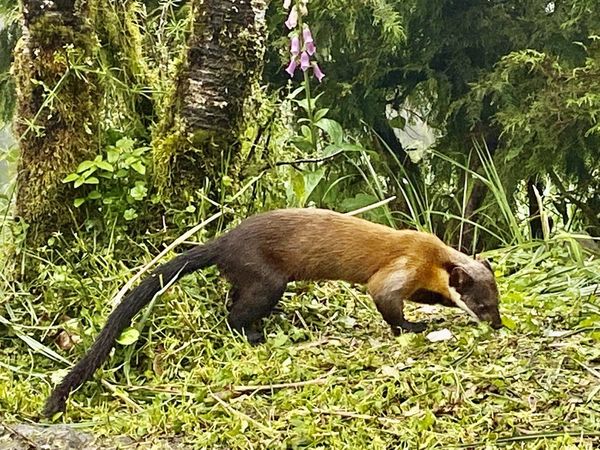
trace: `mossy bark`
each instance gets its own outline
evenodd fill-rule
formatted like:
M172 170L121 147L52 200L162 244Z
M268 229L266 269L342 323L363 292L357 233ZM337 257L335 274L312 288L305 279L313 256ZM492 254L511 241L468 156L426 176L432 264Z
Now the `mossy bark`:
M230 177L237 171L230 165L224 170L223 161L235 161L237 138L243 123L243 104L262 71L266 28L265 23L266 4L264 0L194 0L194 25L186 60L181 63L180 75L166 109L167 113L155 131L154 140L155 167L158 187L173 193L202 187L209 180L213 187L220 184L219 179L226 171Z
M96 151L94 124L96 120L96 86L93 73L75 67L88 67L93 50L97 45L94 33L86 19L93 2L84 0L22 0L22 12L23 34L16 48L13 69L17 94L17 112L14 127L20 145L21 155L18 172L17 214L32 225L34 240L38 242L71 220L72 193L61 181L65 176L76 168L77 163L90 158Z

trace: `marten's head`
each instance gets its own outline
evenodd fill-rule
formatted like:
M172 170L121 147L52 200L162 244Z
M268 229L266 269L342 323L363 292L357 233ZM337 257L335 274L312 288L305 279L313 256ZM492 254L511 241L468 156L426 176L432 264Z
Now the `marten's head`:
M502 323L498 307L499 303L499 294L493 271L489 261L485 260L472 260L467 263L454 266L449 271L449 283L452 290L456 291L451 293L452 300L457 306L465 311L475 319L487 322L495 329L502 328Z

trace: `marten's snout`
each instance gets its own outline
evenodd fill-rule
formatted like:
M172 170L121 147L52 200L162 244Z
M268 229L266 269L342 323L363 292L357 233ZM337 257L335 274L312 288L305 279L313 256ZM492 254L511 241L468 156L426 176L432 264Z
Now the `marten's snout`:
M490 324L492 328L496 330L502 328L503 326L502 321L500 320L498 321L492 321Z
M496 309L493 311L488 311L483 314L481 318L483 320L488 323L494 329L499 329L503 327L502 321L498 310Z

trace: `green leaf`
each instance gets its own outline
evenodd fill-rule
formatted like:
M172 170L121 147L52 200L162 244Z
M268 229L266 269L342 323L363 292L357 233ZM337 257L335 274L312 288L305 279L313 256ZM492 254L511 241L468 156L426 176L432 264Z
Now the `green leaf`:
M107 158L108 162L113 163L115 163L119 158L119 152L117 151L113 148L109 148L107 151Z
M322 151L322 156L325 157L329 156L333 154L341 151L346 152L358 152L377 153L372 150L368 150L363 147L359 145L353 144L343 143L341 144L331 144L325 147Z
M309 103L306 98L301 100L294 100L304 111L308 113L309 109ZM310 109L313 110L315 109L316 99L311 99L310 104Z
M120 344L126 346L130 345L136 342L139 338L139 331L136 329L131 327L127 327L116 340Z
M304 91L304 85L301 85L301 86L297 88L288 95L287 98L287 99L291 100L296 98L295 97L299 94Z
M82 177L87 179L89 177L97 170L97 167L95 166L89 169L82 174L81 175Z
M132 154L135 156L141 157L142 156L149 150L150 150L150 147L143 146L145 147L140 147L133 151Z
M86 178L84 181L85 184L99 184L99 179L96 177L88 177L90 178Z
M292 196L296 201L293 202L295 206L303 206L302 201L304 197L305 187L305 182L304 178L301 173L290 167L289 173L290 175L290 184Z
M341 210L346 211L353 211L372 204L380 200L376 196L362 193L358 193L353 197L347 198L342 201L340 205Z
M324 131L329 137L333 143L338 145L342 143L344 134L343 129L339 123L331 119L324 118L315 123L315 125Z
M302 125L301 127L301 131L302 135L306 140L310 142L312 136L311 135L311 128L306 125Z
M146 197L148 190L145 186L145 183L141 182L137 182L135 186L136 187L131 188L129 192L130 196L134 199L138 201L139 201Z
M324 108L317 111L314 116L314 120L317 121L318 121L326 116L329 111L329 108Z
M62 183L68 183L77 180L79 177L79 175L75 173L72 173L66 176L62 181Z
M79 207L84 203L86 199L84 198L76 198L74 201L74 205L75 207Z
M146 168L142 161L137 161L132 164L131 163L131 168L132 168L137 172L142 175L145 175L146 171Z
M98 161L97 163L97 167L101 169L109 172L113 172L114 170L114 169L113 165L106 161Z
M131 208L130 208L126 210L125 210L123 215L125 219L125 220L129 221L134 219L138 217L138 215L135 209Z
M304 205L308 199L317 186L323 178L325 174L325 169L326 168L322 167L316 170L304 173L305 186L305 190L304 194L305 196L303 200Z
M93 200L100 199L102 196L100 192L96 190L94 190L88 194L87 198Z
M502 324L506 327L512 331L514 331L518 329L516 322L507 316L503 314L502 319Z
M131 138L127 137L123 137L116 142L116 147L121 150L124 151L128 152L132 150L135 142Z
M127 156L123 162L125 166L129 166L129 167L139 159L139 158L130 155L128 156Z
M295 138L291 140L292 144L294 145L300 150L304 152L311 152L313 149L311 142L310 142L303 138Z
M85 180L86 181L84 177L79 176L77 180L74 183L74 188L77 188L84 184Z
M76 172L81 173L95 166L95 162L93 161L86 160L79 164L78 168L77 168Z

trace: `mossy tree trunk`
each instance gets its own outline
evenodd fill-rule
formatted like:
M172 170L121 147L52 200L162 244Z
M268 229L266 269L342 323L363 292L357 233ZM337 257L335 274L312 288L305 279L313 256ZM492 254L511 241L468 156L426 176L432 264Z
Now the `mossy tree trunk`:
M194 27L186 60L181 66L180 76L164 117L155 134L154 145L157 180L159 186L171 192L192 191L205 185L207 179L212 187L220 184L220 177L226 172L231 176L235 169L230 166L225 172L222 161L226 160L235 161L236 143L243 119L243 104L262 72L266 28L265 23L266 2L262 0L194 0Z
M20 145L21 155L18 171L17 214L32 226L30 236L34 242L39 242L71 219L72 194L61 181L66 175L75 169L78 163L94 154L96 150L94 127L97 106L94 101L97 95L93 72L80 69L87 66L96 43L95 35L88 23L87 17L92 6L90 0L21 0L23 34L16 48L13 68L17 93L17 111L14 128Z

